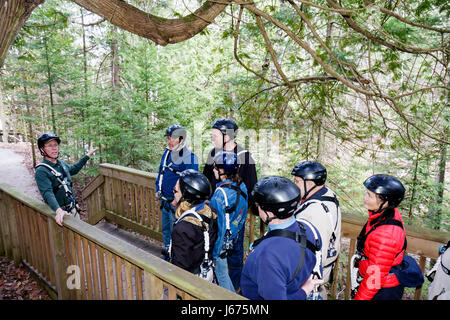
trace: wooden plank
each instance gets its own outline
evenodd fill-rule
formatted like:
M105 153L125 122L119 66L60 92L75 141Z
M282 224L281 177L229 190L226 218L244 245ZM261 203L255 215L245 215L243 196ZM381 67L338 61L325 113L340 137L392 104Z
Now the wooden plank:
M143 273L141 269L139 267L135 266L133 266L134 270L136 287L136 299L139 300L143 300L143 292L142 277Z
M98 252L99 269L100 277L101 297L101 299L106 300L107 298L107 288L106 277L107 271L105 267L105 251L102 247L98 246L97 248Z
M2 219L4 208L4 200L3 200L5 195L3 191L0 190L0 256L5 256L5 246L3 238L5 231L2 230L3 222L2 224L3 217Z
M349 250L348 259L349 262L347 266L347 275L345 293L345 300L350 300L351 294L351 271L350 260L355 251L356 247L356 239L351 239L350 242L350 246Z
M77 264L80 268L80 280L81 286L80 290L81 298L85 300L88 299L86 292L86 283L85 266L83 257L83 253L80 235L78 233L74 233L75 249L76 247L77 257Z
M164 291L163 288L163 282L158 278L154 275L144 270L144 279L145 295L145 299L148 300L162 300Z
M114 258L111 252L105 250L106 254L106 268L107 272L108 288L108 300L112 300L116 299L114 281L114 268L113 266L114 262Z
M117 224L123 227L132 229L137 232L144 235L147 235L154 239L163 242L162 233L153 230L147 227L129 219L119 215L114 212L108 211L106 211L105 218L109 221Z
M133 287L132 267L132 265L128 262L125 259L124 261L125 281L126 295L126 299L129 300L134 300Z
M83 189L82 194L82 199L84 200L87 198L95 191L103 185L105 181L105 177L102 175L98 175Z
M50 247L52 262L54 266L54 282L57 289L58 296L58 300L69 299L71 295L66 282L66 269L67 271L66 249L64 237L63 228L56 224L56 222L52 219L47 219L49 235L50 242Z
M154 178L148 173L141 171L144 174L139 174L139 170L134 170L136 173L119 170L116 169L112 170L106 170L101 167L100 170L100 174L116 179L132 183L149 187L154 186L156 178ZM130 168L125 168L128 169Z
M111 186L112 180L110 177L105 177L104 190L105 206L105 210L112 210L113 201L112 194L112 184Z
M97 253L96 247L97 247L94 243L90 242L89 244L90 250L91 264L93 280L93 289L94 299L101 300L99 283L98 264Z
M16 205L17 201L13 199L9 198L6 205L6 209L8 210L8 219L10 234L11 245L12 255L13 260L18 264L20 263L22 259L19 239L16 215Z
M415 291L414 300L421 300L422 288L424 286L418 286ZM424 275L425 275L425 271L426 257L422 256L420 256L419 265Z
M123 260L119 257L116 256L115 258L116 264L116 274L117 292L118 294L117 299L119 300L123 300L124 296L123 294L124 289L123 280L123 272L122 268Z
M87 299L94 299L93 295L92 280L92 274L90 257L89 250L89 241L85 238L81 238L84 261L85 272L86 280L87 291L88 291Z

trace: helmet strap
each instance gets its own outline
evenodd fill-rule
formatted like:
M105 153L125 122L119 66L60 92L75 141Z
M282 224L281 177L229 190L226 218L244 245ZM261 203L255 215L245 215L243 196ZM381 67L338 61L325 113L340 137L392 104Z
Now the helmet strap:
M43 148L40 148L39 150L42 156L45 158L45 157L56 160L57 158L58 160L59 155L59 151L57 157L54 158L49 155L44 151L43 152Z
M263 223L267 226L268 226L270 222L276 218L275 216L273 217L269 217L269 216L266 210L263 209L263 210L266 215L267 219L262 221L264 222Z
M313 190L317 187L319 186L315 185L314 184L314 188L313 186L310 190L307 190L306 181L307 180L303 180L304 187L305 193L301 199L302 201L306 199L306 198L311 192Z

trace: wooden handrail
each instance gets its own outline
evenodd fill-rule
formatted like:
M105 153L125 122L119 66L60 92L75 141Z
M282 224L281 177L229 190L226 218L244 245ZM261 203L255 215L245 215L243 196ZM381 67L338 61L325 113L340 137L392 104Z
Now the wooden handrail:
M243 297L201 279L190 273L144 251L99 229L73 217L64 217L64 227L56 225L54 212L45 204L28 196L6 184L0 184L0 254L12 259L18 263L22 261L46 282L53 298L68 299L173 299L179 297L186 299L218 299L227 300L244 299ZM89 195L98 194L93 190Z
M111 164L100 164L100 174L83 190L83 198L88 202L89 222L94 224L103 218L147 235L157 240L162 241L160 212L159 205L154 199L156 174ZM424 272L426 258L437 258L439 246L447 242L450 238L450 233L405 225L408 244L407 252L421 256L419 263ZM368 217L342 213L342 238L350 238L350 257L354 251L357 237ZM245 250L248 251L248 246L255 238L255 230L259 230L260 236L265 229L259 218L249 213L246 225L246 231ZM346 292L346 299L349 299L350 291L350 277L347 275ZM415 298L420 298L421 288L417 288ZM332 288L332 295L335 295Z

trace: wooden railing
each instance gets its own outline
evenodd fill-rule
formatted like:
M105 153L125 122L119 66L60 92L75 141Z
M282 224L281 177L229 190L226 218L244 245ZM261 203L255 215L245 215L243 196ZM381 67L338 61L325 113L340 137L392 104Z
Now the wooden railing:
M6 184L0 184L0 254L19 263L23 263L35 273L53 298L66 299L221 299L243 299L243 297L201 279L196 276L115 237L89 224L71 217L65 217L63 228L55 223L55 214L47 205L26 195ZM90 202L89 205L96 214L95 208L99 211L103 202ZM138 221L146 224L154 218L147 216ZM100 193L100 189L96 188L91 194L91 200ZM117 199L118 194L114 193L111 203ZM119 192L118 188L104 189ZM97 178L91 187L99 183ZM113 181L108 178L100 178L106 181ZM150 215L157 211L148 211ZM105 194L106 200L111 195ZM116 185L117 180L111 184Z
M94 224L103 218L151 237L157 240L162 241L159 203L154 200L156 174L109 164L100 164L100 174L83 190L83 199L87 200L89 216L88 222ZM437 258L438 248L450 239L450 234L430 229L422 229L406 226L408 245L407 252L420 256L419 263L424 272L426 258ZM342 219L342 238L350 238L350 256L355 251L356 239L367 218L344 213ZM244 246L245 251L248 251L248 247L257 234L262 235L265 227L255 215L249 213L246 225L246 232ZM345 282L345 299L350 299L350 269L347 262L347 276ZM337 282L330 289L330 297L336 297ZM416 289L415 298L420 298L422 287Z

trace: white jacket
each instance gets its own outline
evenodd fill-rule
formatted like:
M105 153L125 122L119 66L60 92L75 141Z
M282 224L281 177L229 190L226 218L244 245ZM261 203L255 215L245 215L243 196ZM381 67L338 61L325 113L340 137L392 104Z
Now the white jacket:
M302 218L313 224L319 231L322 241L322 255L323 277L324 282L329 282L331 272L335 262L340 252L341 228L341 213L336 199L336 203L330 200L335 197L334 192L325 187L314 194L302 204L300 204L295 214L296 219L298 220ZM328 253L331 248L336 249L336 254L331 257L328 257ZM329 200L320 200L323 197L327 197ZM321 193L321 196L316 195ZM333 242L333 237L335 238Z

